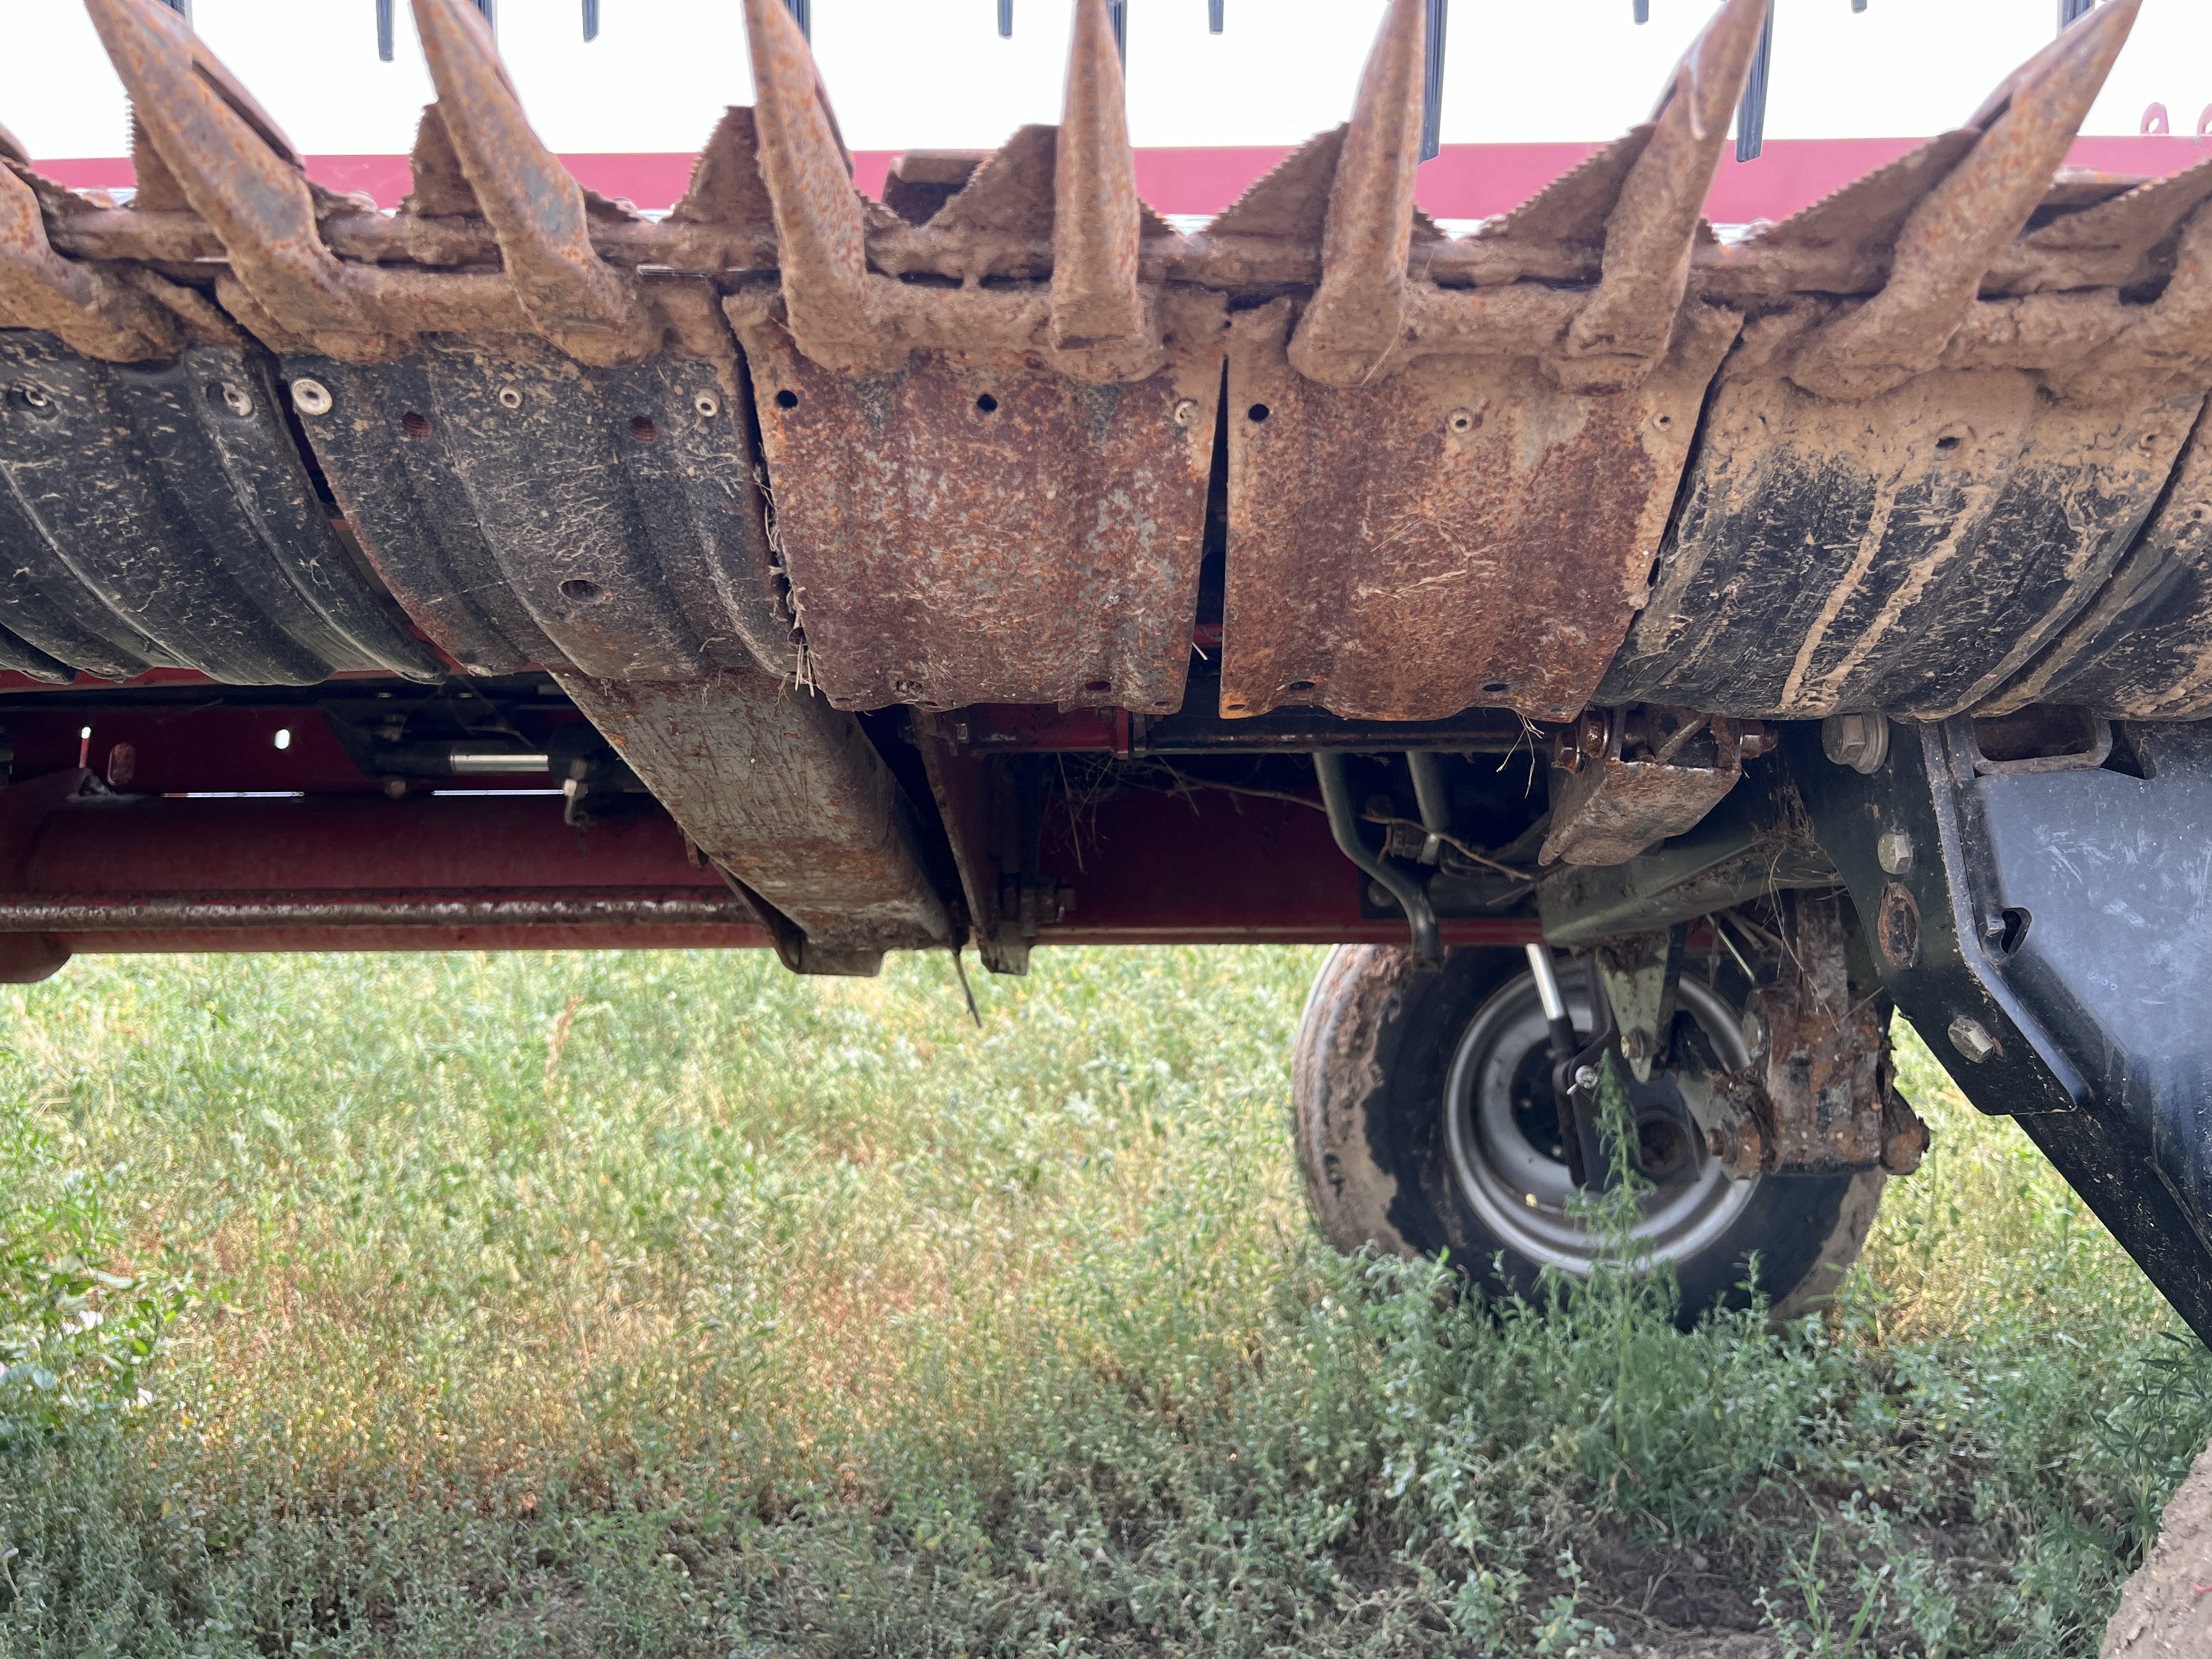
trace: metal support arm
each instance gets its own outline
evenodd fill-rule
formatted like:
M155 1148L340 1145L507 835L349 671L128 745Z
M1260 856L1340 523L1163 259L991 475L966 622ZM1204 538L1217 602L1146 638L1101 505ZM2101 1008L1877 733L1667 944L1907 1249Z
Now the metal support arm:
M1987 1112L2012 1115L2200 1336L2212 1339L2212 1030L2202 1016L2212 977L2212 891L2202 874L2212 854L2212 732L2189 726L2135 727L2130 750L2141 776L2098 765L1991 775L1979 768L1969 720L1893 727L1887 757L1867 776L1824 757L1815 726L1791 728L1789 759L1820 843L1842 873L1889 992L1974 1104Z

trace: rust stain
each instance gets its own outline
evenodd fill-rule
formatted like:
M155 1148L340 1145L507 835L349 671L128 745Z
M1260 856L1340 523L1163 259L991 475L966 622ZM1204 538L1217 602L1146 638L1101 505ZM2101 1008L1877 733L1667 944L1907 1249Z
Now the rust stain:
M1189 653L1221 361L1222 302L1212 295L1170 289L1159 301L1169 367L1131 385L1085 385L1019 356L917 352L896 372L851 379L811 362L765 312L732 306L751 370L776 532L816 682L837 708L868 708L899 702L942 709L983 701L1105 706L1165 713L1180 706Z
M1699 307L1686 310L1669 356L1644 383L1625 392L1580 393L1553 386L1528 356L1428 356L1389 378L1348 389L1322 386L1294 373L1283 349L1292 305L1279 301L1233 319L1230 358L1230 514L1221 714L1237 717L1304 703L1354 718L1435 720L1474 706L1504 706L1543 720L1571 720L1588 703L1641 600L1686 456L1705 386L1736 330L1735 315Z

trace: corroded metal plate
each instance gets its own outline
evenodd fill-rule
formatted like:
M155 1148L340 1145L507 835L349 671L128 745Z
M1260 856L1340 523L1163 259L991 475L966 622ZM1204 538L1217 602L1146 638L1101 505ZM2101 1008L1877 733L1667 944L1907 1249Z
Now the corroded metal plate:
M1936 369L1863 402L1830 402L1804 392L1786 377L1790 325L1778 319L1753 332L1721 377L1652 597L1600 694L1606 702L1663 701L1747 717L1819 718L1840 709L1877 709L1930 720L1968 710L2001 691L2100 590L2159 498L2205 398L2202 384L2158 376L2100 377L2079 393L2054 389L2043 373L2003 367Z
M735 315L753 378L777 541L815 683L838 708L865 709L901 702L941 709L987 701L1109 706L1162 713L1180 707L1188 660L1220 377L1224 302L1216 295L1170 290L1159 302L1170 361L1160 374L1127 384L1088 384L1006 354L917 351L895 373L853 377L828 370L800 354L778 325Z
M1334 388L1297 375L1285 356L1294 313L1287 300L1233 318L1230 357L1229 529L1221 714L1235 717L1303 702L1353 718L1435 720L1474 705L1506 706L1540 720L1569 720L1589 702L1640 600L1675 495L1705 388L1738 328L1735 313L1696 304L1685 309L1668 357L1634 390L1604 394L1561 391L1529 356L1432 356L1364 386Z

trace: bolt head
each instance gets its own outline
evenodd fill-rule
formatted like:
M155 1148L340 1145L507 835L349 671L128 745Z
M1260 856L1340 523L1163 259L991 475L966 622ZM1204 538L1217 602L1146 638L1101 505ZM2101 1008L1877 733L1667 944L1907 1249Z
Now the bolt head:
M1633 1028L1622 1034L1621 1048L1624 1056L1632 1060L1640 1060L1650 1058L1656 1051L1656 1042L1652 1033L1641 1028Z
M291 393L295 410L303 416L317 416L328 413L333 406L333 396L322 383L311 379L301 379L291 383Z
M1951 1021L1948 1032L1951 1042L1960 1054L1971 1063L1980 1064L1996 1054L1999 1048L1995 1038L1980 1022L1961 1014Z
M1912 836L1905 831L1893 830L1881 833L1877 841L1877 858L1882 871L1893 876L1899 876L1911 871L1915 863L1916 848Z
M1832 762L1869 775L1879 770L1887 759L1889 744L1889 728L1887 717L1876 712L1832 714L1822 724L1822 750Z
M1184 398L1176 403L1171 414L1172 422L1178 428L1188 428L1196 421L1200 411L1199 404L1194 399Z
M1753 1006L1746 1008L1740 1023L1740 1032L1751 1060L1755 1062L1763 1060L1767 1053L1771 1035L1767 1018L1759 1008Z
M1585 1065L1577 1068L1573 1075L1572 1081L1574 1087L1583 1090L1594 1090L1600 1081L1598 1072L1594 1066Z

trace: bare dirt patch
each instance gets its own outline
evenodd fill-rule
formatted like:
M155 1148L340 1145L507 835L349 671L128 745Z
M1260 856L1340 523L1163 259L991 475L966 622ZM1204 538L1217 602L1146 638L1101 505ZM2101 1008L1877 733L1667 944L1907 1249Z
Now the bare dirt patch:
M2212 1447L2207 1448L2165 1511L2160 1540L2146 1563L2124 1585L2119 1607L2107 1626L2100 1659L2196 1659L2212 1651Z

